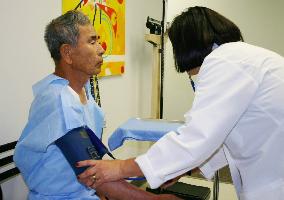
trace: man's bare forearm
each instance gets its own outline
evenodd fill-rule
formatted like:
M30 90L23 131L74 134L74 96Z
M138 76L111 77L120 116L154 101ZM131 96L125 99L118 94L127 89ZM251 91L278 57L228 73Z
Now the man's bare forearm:
M99 194L105 196L109 199L114 200L180 200L180 199L173 195L164 194L162 195L157 195L143 190L134 186L123 180L120 180L120 181L104 183L96 189Z

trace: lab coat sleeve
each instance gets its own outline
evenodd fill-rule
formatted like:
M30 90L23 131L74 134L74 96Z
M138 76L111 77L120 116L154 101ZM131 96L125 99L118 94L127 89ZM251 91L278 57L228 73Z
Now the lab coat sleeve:
M222 147L218 149L216 153L215 153L207 160L199 166L199 168L203 176L208 179L212 179L216 171L222 168L228 164L224 151L223 146Z
M157 142L143 155L136 158L136 161L144 174L151 188L156 188L166 181L171 179L199 166L211 157L222 145L226 137L231 131L247 108L253 97L259 85L257 80L239 64L211 56L211 57L205 60L200 70L196 88L196 92L194 102L191 110L185 114L185 125L178 128L177 132L169 132Z

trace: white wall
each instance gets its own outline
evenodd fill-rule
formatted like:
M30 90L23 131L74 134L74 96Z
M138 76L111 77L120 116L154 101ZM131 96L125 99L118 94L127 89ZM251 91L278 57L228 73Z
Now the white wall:
M41 3L35 0L23 1L17 0L19 1L1 1L0 24L1 24L0 51L0 78L1 82L0 86L1 96L1 112L0 116L1 122L1 144L9 142L17 139L26 122L29 106L32 100L32 94L31 85L44 76L53 70L53 65L43 39L44 29L49 20L60 13L61 8L59 2L57 5L48 1L41 1Z
M44 28L49 21L61 14L61 1L32 0L26 1L18 0L1 2L0 22L1 26L0 49L0 90L2 93L0 100L1 109L0 118L1 123L0 144L17 140L27 120L29 107L32 100L32 92L31 87L34 83L53 71L53 63L43 40ZM151 45L147 44L144 39L144 34L148 31L145 27L146 19L148 15L157 19L161 14L161 0L126 0L126 57L125 74L121 76L102 78L100 84L102 106L106 114L107 124L104 137L105 142L114 129L129 118L138 116L149 117L150 113L150 94L151 94L149 77L151 77L152 53L152 49ZM4 200L20 200L25 199L26 193L26 189L19 175L17 178L8 181L1 185L5 196ZM114 153L120 157L127 157L139 153L141 148L149 144L143 144L135 145L129 142L127 146Z
M271 1L263 0L206 0L168 0L167 21L170 22L175 16L179 14L185 9L191 6L205 6L215 10L230 19L238 25L242 32L246 42L267 48L275 51L284 56L284 23L283 25L284 13L282 10L284 6L284 1L280 0ZM186 74L177 74L174 67L171 42L168 42L166 46L166 57L164 91L164 117L168 119L176 119L183 120L183 115L191 106L193 98L193 93Z

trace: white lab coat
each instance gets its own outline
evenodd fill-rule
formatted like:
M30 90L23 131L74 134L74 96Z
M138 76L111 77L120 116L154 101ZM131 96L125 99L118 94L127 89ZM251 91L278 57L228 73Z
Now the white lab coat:
M152 188L156 188L166 181L199 166L206 177L211 178L215 171L229 164L233 180L239 199L244 200L277 200L284 199L284 158L282 154L284 150L284 58L273 52L241 42L235 42L222 45L210 53L205 59L201 67L197 78L195 98L191 110L185 114L186 124L179 128L177 132L169 132L150 148L147 153L136 158L137 162Z

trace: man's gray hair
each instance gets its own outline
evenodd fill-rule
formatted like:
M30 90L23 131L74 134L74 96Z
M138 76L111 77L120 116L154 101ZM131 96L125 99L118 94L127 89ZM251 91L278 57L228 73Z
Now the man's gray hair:
M79 25L85 26L83 25L86 25L91 24L89 18L81 12L75 10L71 10L60 16L54 19L46 26L44 38L51 55L51 56L55 62L60 60L61 58L60 52L60 48L62 44L69 44L76 47L79 35Z

